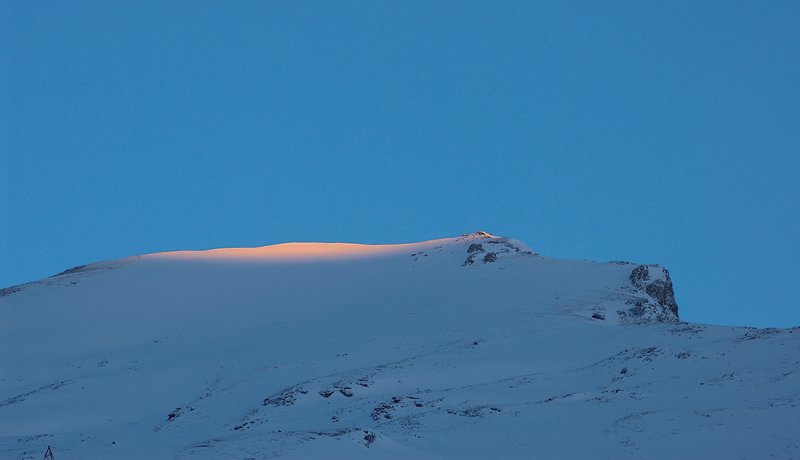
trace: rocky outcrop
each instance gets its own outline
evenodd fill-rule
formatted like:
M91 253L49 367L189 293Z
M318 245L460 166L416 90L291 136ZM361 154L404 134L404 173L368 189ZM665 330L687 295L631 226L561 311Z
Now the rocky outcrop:
M674 297L673 285L667 269L659 266L651 266L661 273L657 279L652 279L650 274L651 270L645 265L640 265L631 272L629 279L634 287L643 288L648 295L664 308L670 311L677 317L678 315L678 307Z
M629 298L625 303L632 306L626 310L617 311L624 322L633 322L637 323L648 322L678 322L678 306L675 300L672 282L668 270L658 265L638 265L631 272L629 276L630 285L636 295Z
M496 262L501 255L523 255L527 256L534 255L534 252L518 241L503 237L498 237L482 231L472 233L463 235L456 240L459 242L470 242L466 251L467 257L462 264L462 266L472 266L481 255L480 259L485 264ZM477 240L481 241L480 243L472 242Z

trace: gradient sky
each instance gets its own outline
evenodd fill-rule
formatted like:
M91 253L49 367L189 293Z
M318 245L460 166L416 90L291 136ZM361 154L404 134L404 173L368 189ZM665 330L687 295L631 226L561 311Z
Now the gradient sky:
M671 270L684 320L755 326L800 326L800 306L794 296L800 272L798 210L800 158L800 2L709 1L627 2L318 2L0 1L0 287L35 280L87 262L165 250L264 245L288 241L410 242L481 230L521 239L540 253L552 257L661 263Z

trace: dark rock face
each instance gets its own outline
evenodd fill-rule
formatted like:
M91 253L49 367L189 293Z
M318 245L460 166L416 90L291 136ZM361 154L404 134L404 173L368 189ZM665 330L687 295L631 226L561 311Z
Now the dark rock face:
M286 388L264 399L263 402L263 406L290 406L294 404L299 394L307 394L308 390L298 386L294 386Z
M629 277L631 283L635 286L640 283L648 280L649 276L649 271L647 266L643 265L640 265L633 269Z
M351 389L352 388L346 387L342 387L344 388L339 388L339 392L343 395L347 397L352 397L354 394Z
M87 271L87 266L85 265L80 265L63 271L57 274L52 276L53 277L54 277L71 274L79 273L85 271Z
M12 294L23 290L22 284L18 286L14 286L6 288L0 289L0 297Z
M463 235L457 241L472 241L479 240L480 242L471 242L466 251L467 257L462 265L466 267L475 264L479 256L485 264L496 262L500 257L504 257L510 255L523 255L527 256L534 255L533 251L528 250L521 247L514 241L508 238L494 236L485 232L478 232L470 234ZM492 245L490 252L487 245Z
M639 265L631 271L629 278L632 286L639 290L643 290L657 305L673 314L677 320L678 316L678 306L674 297L673 285L667 269L656 266ZM642 316L645 312L646 306L644 301L638 301L630 311L633 316ZM661 272L659 277L658 274L659 270Z
M669 310L677 316L678 316L678 307L675 301L672 283L667 272L666 281L657 280L647 286L646 289L647 294L654 298L661 305Z
M482 244L476 243L472 243L469 247L467 251L468 255L476 252L483 252L484 250Z
M171 422L181 415L181 407L178 407L173 411L169 413L167 417L169 423L170 422Z

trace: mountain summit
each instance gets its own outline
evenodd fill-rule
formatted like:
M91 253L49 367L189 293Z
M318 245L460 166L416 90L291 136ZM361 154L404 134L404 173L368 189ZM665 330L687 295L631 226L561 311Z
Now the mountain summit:
M669 273L660 265L559 260L543 257L518 240L478 232L455 237L410 244L290 243L264 247L157 253L77 267L48 279L0 290L0 458L41 458L49 445L57 458L709 458L800 457L799 330L739 328L682 323Z

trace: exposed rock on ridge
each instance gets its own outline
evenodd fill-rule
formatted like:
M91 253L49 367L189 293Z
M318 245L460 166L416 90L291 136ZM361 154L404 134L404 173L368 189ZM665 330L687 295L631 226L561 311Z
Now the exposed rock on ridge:
M630 284L638 295L634 298L627 301L626 303L633 306L626 311L618 311L619 315L624 322L679 322L678 306L675 300L672 282L667 269L657 265L638 265L631 272L629 276Z

